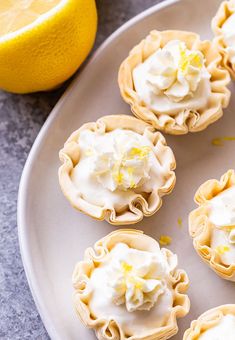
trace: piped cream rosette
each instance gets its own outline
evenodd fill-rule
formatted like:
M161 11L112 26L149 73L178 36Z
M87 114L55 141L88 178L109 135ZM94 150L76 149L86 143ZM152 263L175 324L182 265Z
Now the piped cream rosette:
M177 256L167 249L160 249L159 244L152 238L136 230L117 230L98 241L93 248L87 248L84 260L78 263L73 274L73 283L75 290L75 306L78 315L85 326L94 329L99 340L150 340L167 339L178 333L177 318L183 317L188 313L190 306L189 298L185 293L188 287L188 278L186 272L177 268Z
M149 125L133 117L125 115L115 115L101 117L97 122L85 124L71 135L60 152L60 158L63 163L59 170L59 180L63 193L75 208L94 218L101 220L105 219L110 223L118 225L135 223L139 221L145 216L151 216L159 209L162 203L162 197L172 191L175 184L175 175L174 171L176 164L172 150L167 146L163 136Z
M192 211L189 217L189 230L190 234L193 239L194 248L204 261L221 277L231 281L235 281L235 174L233 170L229 170L226 174L221 177L220 181L212 179L206 182L197 190L195 197L195 202L200 206L196 210Z
M180 31L159 31L153 30L148 36L132 49L128 56L123 62L120 67L119 74L119 85L122 97L131 107L133 113L139 118L151 124L158 129L171 134L185 134L189 132L195 132L203 130L210 124L219 119L223 114L223 109L229 104L230 92L226 87L230 80L228 72L220 67L221 61L221 57L215 46L209 41L201 41L199 36L195 33Z
M192 321L191 326L184 334L183 340L215 340L213 339L222 340L234 340L235 336L235 304L228 304L226 305L222 305L207 311L203 314L196 320Z
M214 41L218 49L222 56L222 64L230 73L233 79L235 79L235 0L231 1L226 1L222 2L215 16L212 21L212 28L216 37L215 37Z

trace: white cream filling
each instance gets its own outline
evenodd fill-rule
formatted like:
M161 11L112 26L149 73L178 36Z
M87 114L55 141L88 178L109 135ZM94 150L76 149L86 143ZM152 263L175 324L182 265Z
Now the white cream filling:
M217 325L205 331L200 335L198 339L201 340L234 340L235 338L235 316L230 314L226 314L228 315L223 316Z
M170 269L166 260L160 249L153 253L131 249L126 244L120 243L113 248L104 262L92 272L89 283L89 288L92 292L89 307L95 317L111 320L115 320L127 335L137 334L140 336L146 332L146 330L157 328L165 325L171 311L173 303L173 293L171 285L168 281L168 277ZM130 274L130 278L124 277L122 288L121 294L119 288L120 278L123 274L123 269L128 271L123 275ZM147 283L150 278L153 280L148 287L154 293L149 295L144 291ZM177 264L177 256L175 259L175 267ZM132 267L132 273L130 273L130 267ZM132 283L128 284L129 278ZM156 292L154 286L157 287ZM127 310L131 307L131 311ZM141 311L141 306L144 307Z
M235 63L235 13L234 13L226 20L221 29L223 33L223 36L224 42L227 47L226 48L226 52L227 50L229 60L232 64Z
M176 40L172 40L161 49L158 50L133 70L133 78L135 89L141 100L155 112L166 113L173 115L183 110L195 111L205 107L207 105L209 96L211 92L210 79L210 75L205 67L203 54L199 51L191 51L187 49L185 43Z
M211 245L212 249L216 249L220 256L223 263L229 265L235 262L235 186L232 186L210 200L209 205L209 220L215 227L213 230L211 240Z
M211 248L216 250L221 259L222 263L226 265L230 265L234 263L235 265L235 244L230 242L229 239L229 232L225 230L215 229L212 231L211 242Z
M83 130L80 135L79 139L80 159L71 174L71 178L76 186L81 197L91 203L101 207L110 208L114 207L117 211L126 207L137 193L151 192L163 184L166 168L170 164L161 164L155 155L155 148L152 143L145 135L141 135L129 130L117 129L107 133L94 132L89 130Z

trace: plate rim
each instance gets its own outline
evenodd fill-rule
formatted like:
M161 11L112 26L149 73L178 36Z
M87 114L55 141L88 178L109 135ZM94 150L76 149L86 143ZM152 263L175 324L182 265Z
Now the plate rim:
M21 176L18 193L17 208L17 222L18 236L21 258L27 281L35 304L38 312L46 330L50 338L54 340L59 340L61 337L56 328L52 322L45 304L42 299L41 300L37 281L33 273L32 259L30 255L30 251L28 245L28 238L26 218L26 209L27 195L29 183L28 181L31 169L35 156L38 151L39 147L45 136L48 130L55 120L60 112L63 105L73 91L75 91L80 80L81 75L85 72L86 68L93 64L106 47L123 32L145 18L167 7L185 0L165 0L160 3L154 5L133 17L126 22L116 30L108 37L105 40L97 49L89 59L82 71L77 75L62 95L48 116L41 128L32 146L25 163Z

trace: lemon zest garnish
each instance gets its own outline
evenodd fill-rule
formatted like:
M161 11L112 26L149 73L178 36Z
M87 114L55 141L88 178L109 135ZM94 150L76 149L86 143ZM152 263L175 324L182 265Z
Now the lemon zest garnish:
M128 174L131 178L130 183L130 187L131 189L136 188L136 184L133 178L133 176L134 168L132 167L128 167L127 170Z
M133 279L132 283L133 283L136 289L141 289L139 290L143 289L143 283L139 281Z
M218 146L222 146L223 145L222 138L214 138L211 143L213 144L211 145Z
M147 157L149 153L151 150L151 148L147 146L142 146L144 147L136 148L138 147L133 147L130 152L129 157L124 157L124 155L123 154L122 161L126 161L129 159L132 159L136 157L140 159L141 160ZM114 180L118 183L116 184L121 185L123 182L124 176L120 171L120 167L122 163L122 162L120 164L120 161L117 161L113 167L112 169L112 173ZM127 170L129 176L131 177L130 182L130 188L135 188L137 185L133 179L134 168L132 167L128 167Z
M218 146L223 146L223 142L228 141L235 141L235 137L233 136L223 136L225 137L220 137L212 139L211 143L213 144L211 145Z
M169 245L171 244L172 240L173 239L169 236L165 235L161 235L159 241L160 245L164 246Z
M128 281L134 285L136 289L142 289L143 287L143 283L139 280L134 278L134 277L130 277L129 276Z
M184 73L187 73L188 67L191 66L202 68L203 65L201 61L200 56L196 53L198 52L190 52L189 56L188 54L187 56L186 49L187 48L183 48L181 44L180 46L180 59L179 66L180 70Z
M120 185L122 184L124 176L123 175L121 172L118 172L114 174L114 178L116 182Z
M130 156L132 157L136 157L136 156L140 159L142 159L148 156L150 151L151 151L151 148L147 146L142 146L144 147L136 148L138 147L133 147L130 152Z
M192 52L189 57L190 60L190 64L193 66L195 66L199 68L202 68L203 65L199 56L196 52Z
M140 282L136 282L135 285L136 288L139 289L143 289L143 284Z
M230 251L230 247L226 245L220 245L216 247L216 252L221 255L222 255L226 252Z
M127 282L132 283L135 287L137 289L142 289L143 287L143 283L136 279L132 276L129 274L132 272L133 268L133 266L124 261L121 263L121 267L127 281ZM125 285L125 282L124 283Z
M122 280L121 284L119 286L115 287L115 289L117 293L122 294L123 290L124 287L125 289L125 280Z
M132 271L133 267L134 266L129 265L127 262L123 261L121 264L122 269L125 274L126 274Z
M137 186L133 179L131 179L130 186L131 189L133 189L137 187Z
M231 136L227 136L223 137L224 141L235 141L235 137Z
M130 176L133 175L134 169L133 167L129 167L128 166L127 171Z
M178 218L177 221L179 228L181 228L183 223L182 218Z
M185 49L184 50L180 44L180 61L179 66L182 72L184 73L186 71L188 66L188 62Z

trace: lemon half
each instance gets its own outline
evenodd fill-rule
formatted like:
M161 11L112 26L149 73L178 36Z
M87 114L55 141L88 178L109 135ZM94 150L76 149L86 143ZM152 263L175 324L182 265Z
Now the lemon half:
M74 73L85 59L92 48L95 38L97 27L97 14L95 0L0 0L0 88L10 92L21 93L25 93L48 90L54 88L62 83Z

